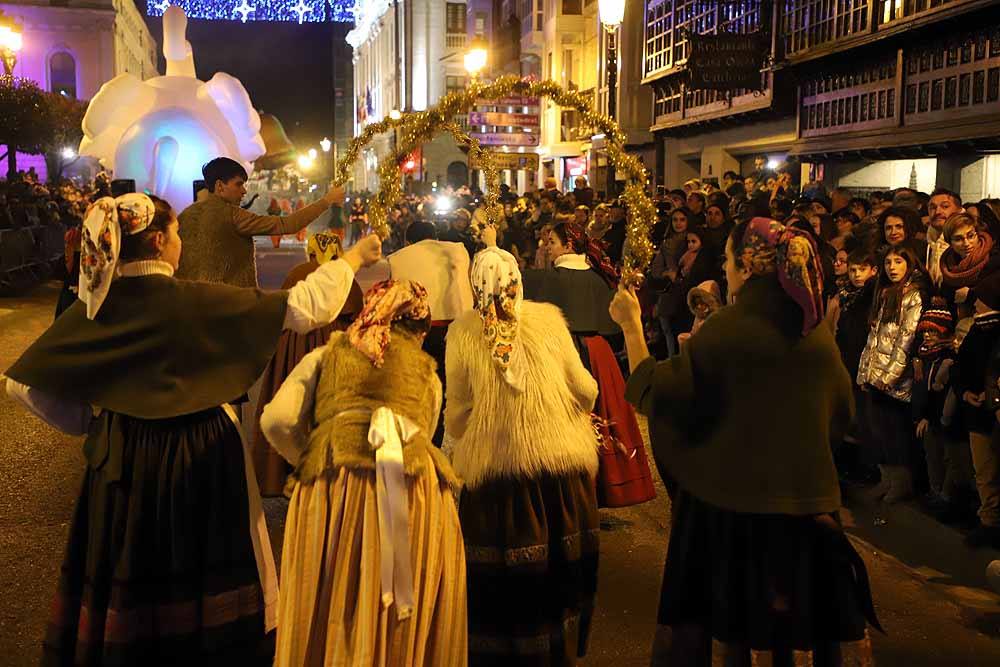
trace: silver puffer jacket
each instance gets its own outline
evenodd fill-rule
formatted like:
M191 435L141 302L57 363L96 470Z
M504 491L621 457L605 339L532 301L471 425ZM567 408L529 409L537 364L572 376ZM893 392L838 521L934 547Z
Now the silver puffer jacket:
M911 401L912 377L906 372L911 358L911 351L922 310L922 296L916 286L907 285L904 291L899 322L883 322L881 309L870 331L867 343L860 359L857 381L859 385L871 384L877 381L884 383L888 386L887 394L895 399L906 402Z

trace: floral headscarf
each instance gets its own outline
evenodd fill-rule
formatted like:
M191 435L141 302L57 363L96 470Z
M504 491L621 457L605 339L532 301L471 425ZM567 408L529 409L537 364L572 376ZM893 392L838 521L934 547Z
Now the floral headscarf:
M592 269L596 271L609 286L616 287L620 277L617 269L606 253L605 248L605 243L589 237L583 227L576 223L567 223L564 228L571 247L574 251L585 255Z
M824 317L823 273L814 239L807 232L791 227L787 227L776 221L759 217L752 219L745 232L742 259L743 266L748 267L755 277L777 272L779 283L785 292L803 311L803 336L808 335Z
M523 286L516 259L510 253L495 247L488 247L476 255L471 272L472 285L476 308L482 320L484 337L492 359L508 384L517 391L523 391L525 372L524 354L517 337L523 294Z
M88 209L84 218L81 235L81 253L78 295L87 305L87 318L93 320L107 295L117 267L122 235L134 235L147 229L155 216L155 207L148 195L137 193L128 193L117 198L103 197L94 202Z
M307 252L309 259L321 265L325 263L339 258L343 253L340 237L331 232L318 232L309 238L307 246Z
M386 280L373 285L365 295L365 306L347 330L348 339L354 347L371 360L375 367L380 368L384 361L384 353L390 341L390 330L392 322L404 319L420 320L430 318L430 312L426 289L417 282L409 280Z

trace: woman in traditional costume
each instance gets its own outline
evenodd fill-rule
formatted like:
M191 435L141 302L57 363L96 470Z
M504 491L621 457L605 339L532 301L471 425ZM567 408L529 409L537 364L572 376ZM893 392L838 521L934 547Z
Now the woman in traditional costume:
M69 533L68 545L44 645L44 663L62 665L270 664L264 633L275 628L277 595L275 568L249 454L229 401L243 394L261 374L284 327L303 333L334 320L348 295L355 270L379 257L379 241L374 236L338 262L331 262L288 291L271 292L173 279L182 252L177 219L166 202L139 193L101 199L91 206L84 221L79 301L62 314L7 372L7 391L56 428L74 435L88 434L83 448L88 465Z
M600 464L597 481L598 500L601 507L621 507L646 502L656 496L642 438L632 406L624 398L625 383L617 359L605 337L620 335L620 330L607 313L618 274L599 242L588 238L581 228L571 223L559 223L549 233L547 251L553 262L553 269L528 271L524 273L526 299L555 304L563 311L581 360L597 381L600 390L595 409L595 426L601 435Z
M864 563L843 532L837 515L841 500L831 449L849 425L852 411L852 387L829 328L817 325L823 320L823 278L814 241L806 233L760 217L736 226L726 246L726 275L737 303L712 315L676 357L659 363L647 354L637 301L631 291L619 290L610 310L624 332L631 370L627 396L649 419L653 450L662 475L676 481L670 539L661 592L653 665L710 665L713 658L713 639L720 643L727 666L756 664L751 651L770 651L774 665L799 664L795 652L811 652L814 666L841 665L844 642L855 642L851 664L870 664L865 621L877 627Z
M272 445L295 466L295 480L285 527L276 665L294 667L309 665L408 666L412 665L463 666L467 663L467 636L465 555L455 498L459 483L446 457L431 443L443 398L433 359L420 348L430 326L430 312L425 289L413 281L384 281L369 290L363 310L346 332L333 333L327 345L306 355L262 413L262 429Z
M300 334L292 330L283 331L278 341L276 350L264 373L254 421L253 462L261 495L265 497L281 496L285 492L286 480L292 469L288 463L268 443L259 426L262 411L297 364L311 351L325 345L333 331L344 331L363 306L363 294L359 285L354 281L348 298L336 320L328 325ZM288 290L317 270L319 266L340 257L344 252L338 235L333 232L318 232L309 238L307 250L308 261L293 267L286 277L281 289Z
M595 481L598 466L597 439L589 417L597 395L597 384L580 361L561 311L551 304L522 301L521 276L514 256L494 246L477 253L471 274L476 307L459 318L449 327L447 353L446 442L454 442L452 461L465 486L461 497L460 512L468 565L470 662L476 666L571 665L586 654L597 582L599 525Z

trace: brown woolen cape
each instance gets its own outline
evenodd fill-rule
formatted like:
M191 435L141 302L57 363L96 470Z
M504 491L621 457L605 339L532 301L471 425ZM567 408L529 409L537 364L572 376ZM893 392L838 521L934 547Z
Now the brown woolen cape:
M11 379L60 398L87 403L106 410L143 419L163 419L202 411L236 399L247 391L260 376L273 353L283 327L288 293L181 280L162 275L116 279L95 320L87 320L84 302L76 301L5 373Z

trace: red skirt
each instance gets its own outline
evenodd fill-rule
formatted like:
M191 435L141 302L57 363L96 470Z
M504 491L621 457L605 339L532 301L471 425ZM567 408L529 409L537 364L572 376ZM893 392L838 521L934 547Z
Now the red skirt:
M590 370L598 383L599 391L595 412L604 422L600 427L603 441L599 451L599 467L597 479L597 494L599 507L623 507L642 503L655 498L656 493L646 456L645 448L633 408L625 399L625 383L616 358L606 340L600 336L591 336L584 339L590 364Z
M264 408L273 398L287 377L299 362L311 351L326 344L332 332L345 328L344 324L337 321L331 324L311 331L305 334L298 334L290 330L283 331L279 339L274 356L265 370L253 425L254 433L252 444L253 463L261 495L265 497L282 497L287 477L293 469L278 452L272 448L264 436L260 426L260 419Z

